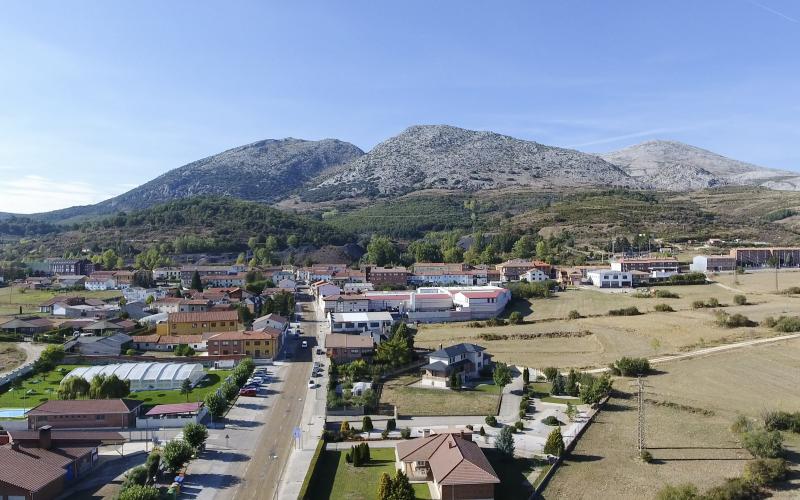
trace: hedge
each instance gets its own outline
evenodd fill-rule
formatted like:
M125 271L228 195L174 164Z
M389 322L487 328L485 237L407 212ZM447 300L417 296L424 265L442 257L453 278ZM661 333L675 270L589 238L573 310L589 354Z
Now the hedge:
M302 500L312 500L312 499L309 493L311 491L314 481L314 474L320 457L325 448L326 444L324 439L320 439L312 457L308 470L303 482L298 498Z

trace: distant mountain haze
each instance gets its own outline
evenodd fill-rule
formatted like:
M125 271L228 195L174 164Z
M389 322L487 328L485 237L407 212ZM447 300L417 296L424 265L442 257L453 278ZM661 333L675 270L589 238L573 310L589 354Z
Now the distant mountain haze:
M309 203L357 198L388 198L422 190L480 191L513 187L528 187L545 191L618 187L646 190L688 191L731 185L751 185L786 190L800 190L800 174L762 167L728 158L703 149L673 141L650 141L600 155L545 145L487 131L476 131L445 125L415 125L379 144L367 153L350 143L334 139L312 141L292 138L263 140L228 150L174 169L126 193L91 206L76 207L35 215L47 221L69 221L121 211L135 210L178 199L200 195L229 196L244 200L273 203L299 197Z

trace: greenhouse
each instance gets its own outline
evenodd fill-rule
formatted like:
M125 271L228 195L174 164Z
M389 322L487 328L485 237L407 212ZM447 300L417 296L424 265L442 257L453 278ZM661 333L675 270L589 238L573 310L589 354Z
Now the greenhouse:
M130 391L161 390L176 390L180 388L184 380L188 379L194 387L205 375L202 365L198 363L171 363L141 362L139 363L126 363L81 367L73 369L67 376L75 376L80 377L90 382L94 376L103 374L107 376L114 375L123 380L130 380Z

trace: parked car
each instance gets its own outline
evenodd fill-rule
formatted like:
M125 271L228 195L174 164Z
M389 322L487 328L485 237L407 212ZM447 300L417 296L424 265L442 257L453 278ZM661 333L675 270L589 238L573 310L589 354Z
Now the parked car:
M316 383L312 380L309 380L308 385L309 388L312 389L316 387Z
M242 396L257 396L257 389L253 387L245 387L241 389L240 388L239 395Z
M302 340L301 347L303 348L307 348L308 346L308 342L304 340L303 342Z

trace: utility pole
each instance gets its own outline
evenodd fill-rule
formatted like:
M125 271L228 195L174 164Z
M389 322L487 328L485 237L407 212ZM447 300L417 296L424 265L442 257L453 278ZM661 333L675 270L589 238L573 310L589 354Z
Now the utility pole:
M644 383L642 378L640 375L637 380L638 384L638 450L640 453L646 449L645 432L645 413L644 390Z

